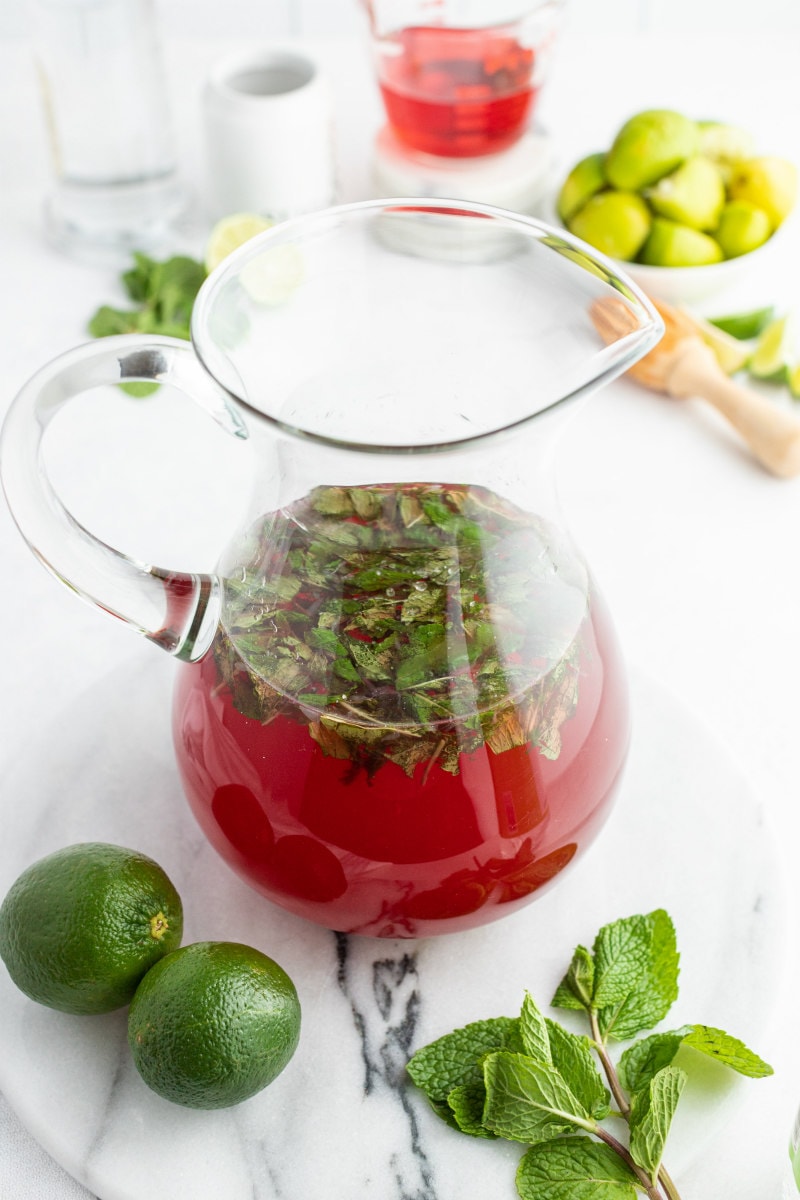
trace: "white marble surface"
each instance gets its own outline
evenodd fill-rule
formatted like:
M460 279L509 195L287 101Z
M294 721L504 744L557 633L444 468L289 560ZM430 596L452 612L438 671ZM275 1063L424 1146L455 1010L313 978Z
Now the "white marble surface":
M560 480L567 517L603 586L630 661L639 663L700 717L732 759L737 790L743 778L779 833L776 853L789 879L783 912L788 927L782 961L786 972L783 983L768 974L774 1019L759 1032L757 1049L774 1064L774 1078L747 1085L721 1125L712 1116L704 1154L680 1176L684 1200L771 1200L777 1194L787 1138L800 1096L800 1042L795 1033L800 957L796 848L800 845L800 481L781 483L765 476L700 404L668 403L623 381L589 402L563 442ZM751 39L574 37L564 47L542 114L564 164L603 144L632 109L665 104L750 124L764 145L800 160L800 34L771 38L762 28ZM46 764L57 743L58 724L79 710L112 668L123 690L136 652L151 661L154 652L53 584L20 541L7 512L0 506L0 653L5 687L0 692L0 819L9 853L19 799L5 781L20 778L19 751L39 729L49 738L40 755ZM22 384L49 357L85 338L85 319L100 302L119 300L113 271L67 262L41 242L40 206L45 185L44 141L33 78L24 45L0 46L0 377L3 379L2 411ZM134 438L102 464L88 448L82 457L55 457L70 499L106 525L123 546L185 567L204 566L222 519L206 503L201 520L192 518L192 500L168 477L172 448L167 441L141 463ZM0 1102L0 1195L14 1200L87 1200L97 1183L78 1184L31 1138L7 1104ZM336 67L343 199L365 195L369 187L369 145L380 114L363 61L352 48L331 54ZM197 99L204 68L224 47L217 40L174 42L168 47L184 174L202 198ZM698 882L690 922L702 927L708 907L720 917L715 889L718 837L740 832L740 846L749 845L750 829L733 821L723 799L702 808L715 823L702 842L707 872ZM797 304L797 253L736 296L720 297L720 307ZM716 947L719 935L733 943L734 964L750 926L738 909L724 913L720 935L710 919L707 942ZM669 899L661 887L661 857L641 845L634 859L657 904ZM724 1024L736 999L737 983L715 969L712 1023ZM669 881L689 898L687 869L701 843L694 818L684 821L685 857ZM336 1119L335 1100L324 1109L323 1172L338 1151L328 1125ZM429 1026L418 1028L421 1039L439 1031L438 999L429 1000ZM122 459L132 459L124 496L116 492ZM590 934L598 923L581 906L574 918ZM89 731L83 731L81 769L91 768ZM114 1018L109 1019L108 1055L120 1044ZM151 1200L151 1180L138 1187L131 1200ZM6 992L0 992L0 1018L13 1009ZM457 964L463 939L452 939L451 960ZM153 468L159 482L152 490L141 486ZM224 486L213 497L222 510L227 500ZM203 227L201 211L194 214L194 238ZM359 1124L346 1130L346 1144L356 1140ZM692 970L693 987L707 977Z
M442 1124L404 1076L405 1062L415 1048L473 1019L518 1012L526 988L546 1007L577 943L589 944L601 923L664 906L675 920L681 959L681 994L664 1027L695 1021L719 1025L757 1048L765 1039L785 970L785 895L766 813L719 745L684 707L644 677L634 676L632 752L620 799L601 837L558 887L511 918L469 933L409 942L338 936L280 911L238 881L205 842L183 801L167 726L173 665L142 646L140 656L93 687L19 751L4 781L15 800L0 853L0 893L30 861L74 841L103 840L134 846L161 861L183 897L187 941L223 938L253 944L280 962L296 982L303 1014L300 1048L277 1082L237 1109L208 1113L181 1109L150 1093L138 1077L127 1049L125 1011L98 1017L73 1017L36 1006L0 974L0 1085L31 1132L70 1173L104 1200L330 1200L365 1200L376 1195L434 1200L479 1193L512 1200L519 1147L491 1145L455 1134ZM674 1130L668 1166L680 1181L748 1091L763 1086L701 1067L701 1082L688 1092ZM703 1200L689 1183L682 1200Z

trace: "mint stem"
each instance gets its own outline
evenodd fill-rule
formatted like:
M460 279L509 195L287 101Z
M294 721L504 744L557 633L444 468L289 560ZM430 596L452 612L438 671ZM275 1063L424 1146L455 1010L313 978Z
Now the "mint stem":
M648 1176L635 1162L627 1149L615 1138L601 1126L597 1125L594 1130L595 1135L613 1149L626 1164L636 1177L646 1195L652 1200L664 1200L663 1193L656 1187Z
M600 1032L596 1010L590 1010L589 1014L593 1039L597 1053L600 1059L607 1079L613 1095L622 1116L627 1119L630 1112L630 1104L621 1087L614 1065L607 1052L605 1043Z
M594 1045L613 1095L620 1111L620 1115L627 1120L630 1112L630 1104L620 1084L615 1067L607 1051L599 1026L595 1010L590 1010L589 1015ZM675 1185L665 1167L661 1164L658 1174L658 1178L667 1200L682 1200Z
M664 1192L668 1200L681 1200L680 1196L675 1185L665 1167L662 1164L659 1169L658 1178Z

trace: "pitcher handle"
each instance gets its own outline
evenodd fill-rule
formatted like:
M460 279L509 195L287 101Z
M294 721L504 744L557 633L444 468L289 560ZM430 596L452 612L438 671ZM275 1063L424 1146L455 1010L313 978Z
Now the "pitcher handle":
M21 389L8 412L0 441L0 475L12 516L35 555L52 574L80 596L122 620L177 658L196 662L208 649L219 619L220 587L217 576L165 570L137 561L99 540L73 517L54 492L45 469L42 447L43 434L58 411L75 396L97 386L135 381L150 381L173 384L213 417L228 434L246 439L248 434L228 392L221 388L202 367L189 343L171 337L128 334L106 338L71 349L44 367Z

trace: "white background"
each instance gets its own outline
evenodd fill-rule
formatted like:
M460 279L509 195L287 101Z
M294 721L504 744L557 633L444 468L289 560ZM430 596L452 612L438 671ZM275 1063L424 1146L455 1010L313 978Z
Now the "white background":
M796 0L762 0L755 6L751 0L567 0L568 23L578 31L611 34L615 32L685 33L688 40L697 31L752 34L800 31L800 3ZM163 28L168 34L191 31L194 36L296 36L315 37L353 33L363 24L358 0L224 0L156 0ZM0 7L0 36L24 36L27 26L27 5L19 0L5 0Z

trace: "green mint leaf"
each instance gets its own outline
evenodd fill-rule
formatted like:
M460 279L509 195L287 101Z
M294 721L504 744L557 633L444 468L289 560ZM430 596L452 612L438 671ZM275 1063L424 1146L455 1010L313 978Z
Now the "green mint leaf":
M481 1082L480 1084L467 1084L454 1088L447 1097L447 1102L456 1125L460 1131L471 1136L493 1139L497 1136L483 1125L483 1113L486 1097L485 1085Z
M133 252L134 266L122 274L121 281L130 299L137 303L144 304L150 299L152 290L152 283L158 264L153 258L141 252Z
M597 1010L624 1002L637 987L647 967L651 936L646 916L633 916L618 920L601 928L595 940L594 948L595 975L592 996L592 1007Z
M637 1178L611 1147L582 1136L570 1136L558 1140L534 1145L522 1158L516 1176L517 1189L521 1200L635 1200L637 1193Z
M629 1039L652 1027L665 1017L678 994L679 957L673 923L664 910L656 910L645 916L629 918L610 926L600 931L595 947L596 978L594 1004L598 1011L598 1022L603 1038ZM624 986L625 979L628 983L627 992Z
M630 1135L630 1153L637 1165L647 1172L654 1183L658 1174L669 1129L686 1080L686 1073L672 1065L663 1068L652 1077L646 1090L634 1093L631 1100L631 1110L629 1115Z
M551 1001L551 1006L577 1010L590 1010L594 988L594 960L590 952L583 946L578 946L575 951L569 968Z
M499 1017L471 1023L440 1038L417 1051L406 1066L412 1080L427 1096L437 1114L456 1128L457 1123L447 1101L450 1094L457 1088L478 1088L482 1096L484 1089L482 1061L487 1054L504 1049L522 1050L518 1018Z
M132 332L159 334L185 339L190 337L190 319L197 293L207 274L203 264L186 256L174 256L161 263L140 252L133 254L134 265L120 277L129 298L139 307L129 312L106 305L98 309L89 321L89 333L96 338Z
M487 1055L483 1065L487 1096L483 1116L484 1125L501 1137L533 1144L551 1139L572 1131L577 1127L593 1129L594 1123L580 1102L573 1094L560 1074L552 1065L538 1062L523 1054L502 1051Z
M691 1026L686 1026L678 1030L655 1034L634 1043L620 1057L617 1068L620 1081L626 1092L633 1093L645 1089L658 1071L671 1064Z
M763 1078L773 1074L773 1068L747 1047L744 1043L721 1030L703 1025L692 1025L683 1040L683 1044L708 1056L745 1076L752 1078Z
M530 994L526 992L523 1003L520 1016L520 1033L525 1053L535 1060L546 1063L552 1062L547 1023Z
M132 333L140 331L140 314L136 311L129 311L117 309L107 305L99 307L89 321L88 330L91 336L98 338Z
M155 264L150 282L148 299L160 324L185 324L189 321L196 296L206 276L204 265L188 256L172 256L163 262Z
M562 1076L572 1092L594 1119L599 1120L608 1115L610 1095L596 1066L589 1039L582 1035L573 1034L548 1018L546 1022L552 1063Z

